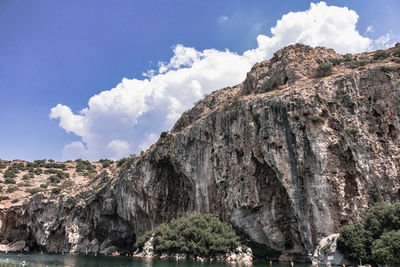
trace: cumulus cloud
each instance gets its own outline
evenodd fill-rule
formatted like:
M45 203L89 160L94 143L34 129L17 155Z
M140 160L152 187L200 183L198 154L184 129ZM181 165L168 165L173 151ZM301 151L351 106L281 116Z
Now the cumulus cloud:
M157 70L150 70L144 73L144 79L124 79L114 88L102 92L89 98L88 107L75 113L67 106L59 104L50 110L50 118L59 119L59 126L68 132L73 133L81 138L81 142L74 142L65 146L63 153L63 159L86 158L93 160L106 157L117 159L124 156L144 150L158 138L160 132L171 128L180 115L205 94L215 90L242 82L253 64L271 57L273 52L287 45L298 42L313 46L324 46L335 49L338 53L349 53L360 52L371 49L377 46L387 46L391 39L390 34L375 41L363 36L355 29L358 18L357 13L345 7L328 6L324 1L316 4L312 3L308 10L300 12L291 12L283 16L270 31L271 35L258 35L257 40L258 46L254 49L246 51L241 55L228 50L222 51L211 49L199 51L194 48L177 45L173 48L174 56L167 62L160 62Z

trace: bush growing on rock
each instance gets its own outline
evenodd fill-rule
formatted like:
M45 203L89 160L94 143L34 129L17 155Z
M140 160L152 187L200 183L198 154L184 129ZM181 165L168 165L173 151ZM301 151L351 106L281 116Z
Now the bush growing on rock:
M113 162L113 160L105 159L100 159L99 162L102 163L102 167L105 168L109 167Z
M11 193L17 191L18 189L18 188L14 186L15 187L10 187L10 185L7 189L7 193Z
M7 177L6 179L5 177L4 183L7 184L16 184L16 182L13 178L9 177Z
M183 217L173 221L170 225L164 224L160 225L152 231L147 232L135 242L134 249L143 248L144 243L154 234L155 238L155 244L154 248L157 253L182 253L208 257L222 253L233 251L240 245L239 238L236 234L231 225L221 221L216 217L210 214L198 214L187 218Z
M341 235L337 242L338 248L350 261L357 262L360 260L365 263L379 264L400 265L400 202L393 204L383 202L379 202L362 215L362 219L352 225L344 226L341 230Z
M2 196L4 195L0 196L0 201L6 200L10 199L9 196Z
M51 191L53 194L59 194L60 193L62 189L58 187L53 188Z
M4 178L7 178L5 179L10 178L14 178L16 176L14 172L10 170L6 170L4 174Z
M38 168L33 172L37 175L39 175L43 173L42 169Z
M332 70L333 68L331 64L327 63L320 63L317 69L317 76L320 77L324 77L328 76L332 74Z
M386 51L382 50L377 50L374 54L373 59L375 60L384 59L390 56Z

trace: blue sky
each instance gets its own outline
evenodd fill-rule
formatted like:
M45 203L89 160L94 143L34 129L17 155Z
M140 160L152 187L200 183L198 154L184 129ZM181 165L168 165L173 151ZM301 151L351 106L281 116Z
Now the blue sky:
M282 16L290 12L312 11L309 1L237 1L233 0L185 1L39 1L0 0L0 158L33 160L42 158L65 159L78 157L96 159L104 157L118 158L144 149L156 139L161 131L169 129L180 113L188 108L205 93L239 82L254 62L268 58L273 51L297 39L284 40L279 35L281 31L283 36L288 27L278 27L276 36L282 39L267 47L265 38L274 37L270 30ZM312 31L304 43L326 45L345 52L345 47L353 47L357 51L383 47L400 40L400 2L395 0L361 1L326 1L326 7L320 7L321 12L327 12L339 23L343 16L348 23L357 25L355 34L349 26L349 44L338 43L334 40L323 40ZM215 65L217 69L210 72L233 77L224 79L202 74ZM283 24L290 20L303 19L292 16L283 20ZM239 67L223 66L225 61ZM352 10L359 16L356 24L353 15ZM267 37L256 42L259 34ZM334 10L331 6L337 6L343 9Z

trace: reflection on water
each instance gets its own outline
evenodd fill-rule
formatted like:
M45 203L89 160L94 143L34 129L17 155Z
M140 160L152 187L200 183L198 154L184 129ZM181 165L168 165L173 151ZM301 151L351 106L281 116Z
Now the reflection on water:
M28 266L37 267L53 267L57 266L70 267L247 267L244 264L236 263L231 264L222 262L209 262L179 261L171 260L149 259L140 259L123 256L94 256L94 255L46 254L32 253L26 254L0 253L0 267ZM253 267L266 267L271 266L266 262L256 262L251 265ZM279 263L273 263L272 267L289 267L291 264ZM309 267L312 265L306 264L295 264L294 267Z

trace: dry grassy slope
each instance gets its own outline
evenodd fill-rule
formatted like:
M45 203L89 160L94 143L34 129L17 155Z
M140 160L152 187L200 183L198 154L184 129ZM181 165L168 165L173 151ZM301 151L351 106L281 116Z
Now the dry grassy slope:
M80 191L85 189L88 183L98 174L104 172L111 174L116 167L116 163L112 162L109 166L104 165L100 162L90 162L90 165L80 164L86 166L79 172L79 163L71 161L63 162L53 162L47 161L38 166L33 162L18 160L9 161L1 160L0 165L0 210L12 206L20 205L31 198L36 192L43 192L48 197L58 194L55 189L61 192L69 195L73 195ZM6 179L5 177L7 170L14 173L15 177ZM51 176L57 176L59 173L59 180ZM88 163L87 161L82 161Z

